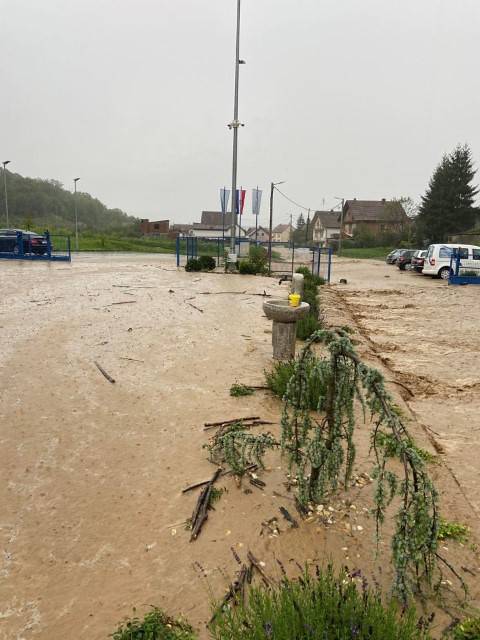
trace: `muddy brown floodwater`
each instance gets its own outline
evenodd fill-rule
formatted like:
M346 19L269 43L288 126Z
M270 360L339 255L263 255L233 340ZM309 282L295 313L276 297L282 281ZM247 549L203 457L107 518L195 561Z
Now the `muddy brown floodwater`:
M230 477L220 484L226 489L197 541L191 544L185 526L199 493L181 494L185 485L209 478L214 470L201 446L207 441L203 423L255 414L274 423L270 428L277 434L281 403L262 390L247 398L231 398L228 390L234 381L263 385L263 370L271 364L271 327L262 310L262 294L287 294L276 280L260 277L186 273L175 268L172 257L145 255L82 255L70 265L3 262L0 266L0 393L0 441L2 456L0 491L0 636L1 640L106 639L123 617L154 604L187 617L205 639L211 598L221 598L237 569L231 546L243 559L250 548L273 577L281 577L278 560L290 571L297 571L297 563L329 561L357 566L383 584L392 581L388 562L373 557L373 525L368 513L372 486L360 480L348 495L353 507L341 495L331 503L330 524L315 518L292 530L278 512L283 505L298 519L277 454L268 458L264 490L248 485L239 489ZM322 304L329 322L347 321L359 330L359 351L386 373L393 394L411 415L411 429L422 445L438 452L442 462L433 469L447 516L467 522L473 528L472 541L478 533L479 385L478 289L461 287L456 289L373 262L340 260L335 264L334 281L345 276L349 284L322 289ZM448 547L449 560L467 568L473 603L478 599L479 558L470 549ZM360 430L356 473L370 471L368 429ZM260 535L263 521L278 516L281 536ZM117 382L111 384L96 367L95 361ZM438 629L449 621L440 616Z

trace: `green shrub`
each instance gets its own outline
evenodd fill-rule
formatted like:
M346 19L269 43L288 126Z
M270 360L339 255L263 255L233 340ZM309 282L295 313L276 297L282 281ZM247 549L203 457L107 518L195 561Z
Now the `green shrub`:
M231 386L230 391L230 395L233 397L249 396L254 394L254 388L241 384L236 383Z
M313 314L309 314L304 318L300 319L297 323L296 328L296 335L297 339L304 341L308 339L313 333L321 328L321 324L317 318Z
M146 614L143 620L134 617L123 623L119 627L111 636L115 640L195 640L196 636L191 626L179 620L175 620L169 617L162 611L155 606L150 612Z
M210 256L204 255L203 255L199 257L198 261L201 267L201 270L211 271L215 269L216 267L216 263L214 258Z
M453 640L480 640L480 617L467 619L456 626L453 631Z
M306 376L309 381L308 386L308 400L309 408L314 411L322 410L326 393L326 384L324 376L325 367L321 362L317 368L312 360L305 362L306 372ZM288 384L294 373L296 362L295 360L285 362L279 362L275 363L271 371L265 371L265 377L267 385L272 392L282 400L286 393Z
M246 274L255 275L257 272L256 266L249 260L244 260L239 263L239 272L242 274Z
M201 271L202 268L199 260L195 258L190 258L187 262L185 268L186 272L196 272Z
M429 636L422 623L416 620L414 609L407 609L402 613L394 602L383 604L379 594L368 590L365 578L361 587L345 572L336 577L330 568L323 572L318 569L315 579L306 574L298 582L284 579L281 585L271 590L253 589L246 605L242 600L235 608L227 608L217 613L211 629L212 635L216 640L311 640L315 639L394 640L427 640Z
M268 254L267 250L263 246L251 245L249 249L249 260L251 264L253 264L256 270L255 273L259 273L262 274L267 272Z

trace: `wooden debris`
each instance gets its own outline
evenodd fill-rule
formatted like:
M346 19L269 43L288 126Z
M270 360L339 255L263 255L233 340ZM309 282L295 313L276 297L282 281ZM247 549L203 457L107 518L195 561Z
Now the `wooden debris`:
M233 546L232 545L231 550L233 555L235 559L240 566L242 565L242 562L240 558L235 550Z
M278 525L278 520L276 515L268 520L261 523L262 528L260 532L260 536L263 536L265 534L265 530L270 536L277 537L281 532Z
M193 308L201 313L205 312L203 311L205 310L201 309L193 304L189 302L186 302L186 304Z
M265 421L258 419L260 420L240 420L230 423L230 422L220 425L205 427L203 431L208 431L214 429L224 430L231 426L237 422L242 425L245 429L249 429L253 427L265 425L271 425L275 423L269 421Z
M209 480L205 480L207 481L202 481L191 485L182 490L182 493L186 493L190 491L203 486L209 483L211 481ZM224 477L229 475L233 475L233 470L228 470L230 471L225 471L221 473L219 477ZM247 471L252 471L256 470L258 465L254 464L251 465L247 467Z
M300 501L296 495L294 499L295 505L295 506L299 514L302 519L306 518L308 515L308 510Z
M265 289L263 293L250 293L246 291L231 291L209 292L200 292L196 295L220 295L224 294L229 295L245 295L254 296L267 297L271 297L271 294L267 294Z
M218 468L212 478L204 488L201 493L198 499L191 518L192 530L190 541L197 539L204 523L208 518L208 511L210 507L210 501L212 489L214 484L221 474L223 469Z
M126 300L128 301L124 301L114 302L109 305L106 306L109 306L119 305L126 304L132 304L137 302L136 300L134 301Z
M285 519L291 524L292 528L298 528L298 523L291 515L287 510L287 509L282 506L279 509Z
M249 482L254 486L262 490L266 487L266 483L259 479L254 477L250 474L249 475Z
M125 357L121 357L120 355L120 359L125 360L132 361L140 363L144 363L144 360L134 359L136 358Z
M113 384L115 383L115 379L108 374L98 362L94 361L94 363L98 369L102 374L109 382Z
M267 587L275 585L275 581L266 574L263 568L260 563L255 557L249 549L247 557L253 567L259 572L261 576L263 581Z
M214 612L208 624L211 624L217 616L230 601L236 601L238 596L240 596L241 601L244 601L245 591L245 583L251 583L252 575L252 565L248 566L243 564L238 574L238 576L230 585L226 594L217 608Z
M216 427L237 423L235 422L240 422L256 420L260 420L260 416L250 416L252 417L237 418L218 422L206 423L205 422L204 427L208 428L209 427Z

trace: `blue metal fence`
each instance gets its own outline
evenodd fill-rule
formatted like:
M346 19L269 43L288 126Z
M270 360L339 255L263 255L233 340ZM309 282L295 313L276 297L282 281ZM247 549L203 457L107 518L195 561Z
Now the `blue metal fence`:
M15 236L12 236L12 241L8 243L8 247L0 247L0 259L10 259L40 261L71 261L71 252L70 237L61 235L52 235L47 231L41 237L44 242L35 244L35 241L30 234L26 235L21 231L17 231Z
M293 274L296 268L302 266L308 266L312 273L323 278L326 282L330 282L332 263L332 249L302 245L296 245L292 242L266 242L254 241L247 238L236 238L236 253L241 260L248 257L250 246L263 246L267 251L271 245L272 259L270 273L275 274ZM216 258L217 267L224 265L225 256L230 250L230 238L205 238L188 236L183 238L177 236L176 243L176 261L177 267L184 265L189 259L196 258L202 255L209 255Z

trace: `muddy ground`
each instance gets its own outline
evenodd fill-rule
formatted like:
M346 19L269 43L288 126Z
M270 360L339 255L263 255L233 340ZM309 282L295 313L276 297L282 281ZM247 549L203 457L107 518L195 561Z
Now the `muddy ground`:
M361 569L370 580L391 584L387 538L381 559L374 556L373 523L367 514L372 486L362 480L331 503L327 517L315 518L293 530L278 512L281 505L300 519L283 483L285 478L278 455L269 456L263 491L246 484L239 490L231 478L221 481L227 492L222 496L197 542L191 543L183 522L191 515L198 493L181 494L185 485L208 478L214 470L201 446L207 441L203 423L254 414L274 423L270 429L277 434L281 403L263 390L248 398L230 398L229 387L235 381L262 385L264 369L271 364L270 324L262 315L262 294L287 294L277 281L260 277L177 272L170 256L82 256L68 264L2 263L1 268L0 439L2 454L0 493L0 638L21 640L63 638L103 640L134 606L143 611L150 603L187 617L205 638L211 599L221 597L237 569L231 546L243 560L250 548L275 580L282 576L277 559L292 573L306 561L333 562ZM444 283L401 272L378 262L339 260L335 266L333 282L344 276L349 283L321 289L327 323L355 325L361 354L385 372L392 392L410 418L410 428L418 442L440 457L431 470L440 491L445 516L468 523L472 529L471 543L478 539L478 484L480 379L476 365L480 344L477 289L449 287ZM454 543L442 550L470 585L472 602L479 602L480 559L469 547ZM356 474L370 471L368 428L360 428ZM261 535L263 521L278 516L281 536ZM438 611L434 633L439 633L451 619ZM111 385L94 365L97 361L117 381ZM445 590L458 592L454 577L446 576Z

